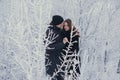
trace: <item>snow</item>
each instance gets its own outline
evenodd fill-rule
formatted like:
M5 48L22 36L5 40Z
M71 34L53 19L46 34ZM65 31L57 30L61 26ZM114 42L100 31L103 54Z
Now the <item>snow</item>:
M43 36L48 25L51 20L52 15L58 14L64 17L64 19L68 18L72 19L74 24L79 30L81 34L80 41L80 52L82 63L80 80L120 80L120 36L119 38L120 32L120 0L0 0L0 80L47 80L45 75L44 60L44 55Z

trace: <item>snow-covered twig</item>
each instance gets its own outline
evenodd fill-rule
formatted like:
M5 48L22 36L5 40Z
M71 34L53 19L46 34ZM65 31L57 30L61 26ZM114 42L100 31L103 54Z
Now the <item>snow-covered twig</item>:
M50 80L52 79L57 75L59 75L57 74L61 72L65 73L65 76L62 77L65 77L69 75L67 75L69 68L70 70L70 66L74 66L73 68L74 70L70 73L72 73L72 78L74 78L74 80L76 80L78 75L76 74L78 74L75 69L75 64L72 63L80 64L79 63L79 61L75 60L76 59L72 60L72 57L79 57L79 54L78 56L76 51L72 52L71 49L73 45L73 43L76 43L76 41L72 41L72 38L76 36L74 35L73 34L74 30L73 32L73 26L71 30L71 31L69 44L67 48L68 49L63 49L63 51L67 54L64 55L63 53L63 57L62 55L63 59L60 58L61 62L61 65L57 65L57 68L58 70L54 72L52 76L51 75ZM65 67L65 71L61 68ZM72 55L69 55L69 53L72 53ZM69 56L70 58L68 61ZM62 54L62 53L61 52L61 54ZM79 59L78 58L78 60L79 60ZM66 63L67 63L67 64L66 65ZM74 73L73 74L73 72L74 72ZM61 76L62 76L62 75L61 74Z

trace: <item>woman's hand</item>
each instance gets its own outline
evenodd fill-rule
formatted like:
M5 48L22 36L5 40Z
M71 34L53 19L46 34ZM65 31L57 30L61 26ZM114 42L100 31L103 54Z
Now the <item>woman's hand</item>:
M66 36L64 39L63 37L63 42L65 45L65 43L69 42Z

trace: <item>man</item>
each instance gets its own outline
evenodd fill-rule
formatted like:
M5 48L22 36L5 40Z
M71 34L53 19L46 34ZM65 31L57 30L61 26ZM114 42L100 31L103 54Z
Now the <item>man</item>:
M46 32L45 43L46 45L47 43L46 50L46 54L45 52L46 60L45 58L46 71L47 75L51 76L52 77L58 69L57 65L61 65L61 62L60 57L62 57L62 53L61 55L62 50L67 42L68 42L68 39L67 38L63 38L62 32L63 24L64 19L60 16L58 15L54 15L52 18L52 20L50 24L52 26L49 26ZM52 80L63 80L65 79L61 76L65 74L61 73L57 73L56 76L53 77Z

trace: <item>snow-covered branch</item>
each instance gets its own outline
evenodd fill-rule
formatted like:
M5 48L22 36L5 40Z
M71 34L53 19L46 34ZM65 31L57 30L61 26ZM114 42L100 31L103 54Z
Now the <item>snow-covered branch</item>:
M68 71L70 72L71 76L71 77L73 80L77 80L77 78L79 75L76 71L76 64L77 64L79 68L79 62L80 64L79 57L80 57L78 53L75 51L71 51L72 47L74 43L77 43L77 41L74 41L72 40L76 35L77 34L73 35L74 30L73 32L73 29L71 29L70 37L70 41L68 43L70 44L65 48L67 49L63 49L63 52L65 52L65 54L61 53L62 54L62 58L58 58L61 60L61 65L57 65L57 69L52 76L51 78L50 76L50 80L54 78L56 76L61 72L65 73L65 75L60 75L63 76L65 78L69 77L68 76ZM68 70L70 70L71 66L73 66L73 70L70 71ZM62 69L65 68L65 70ZM70 54L71 53L73 54Z

